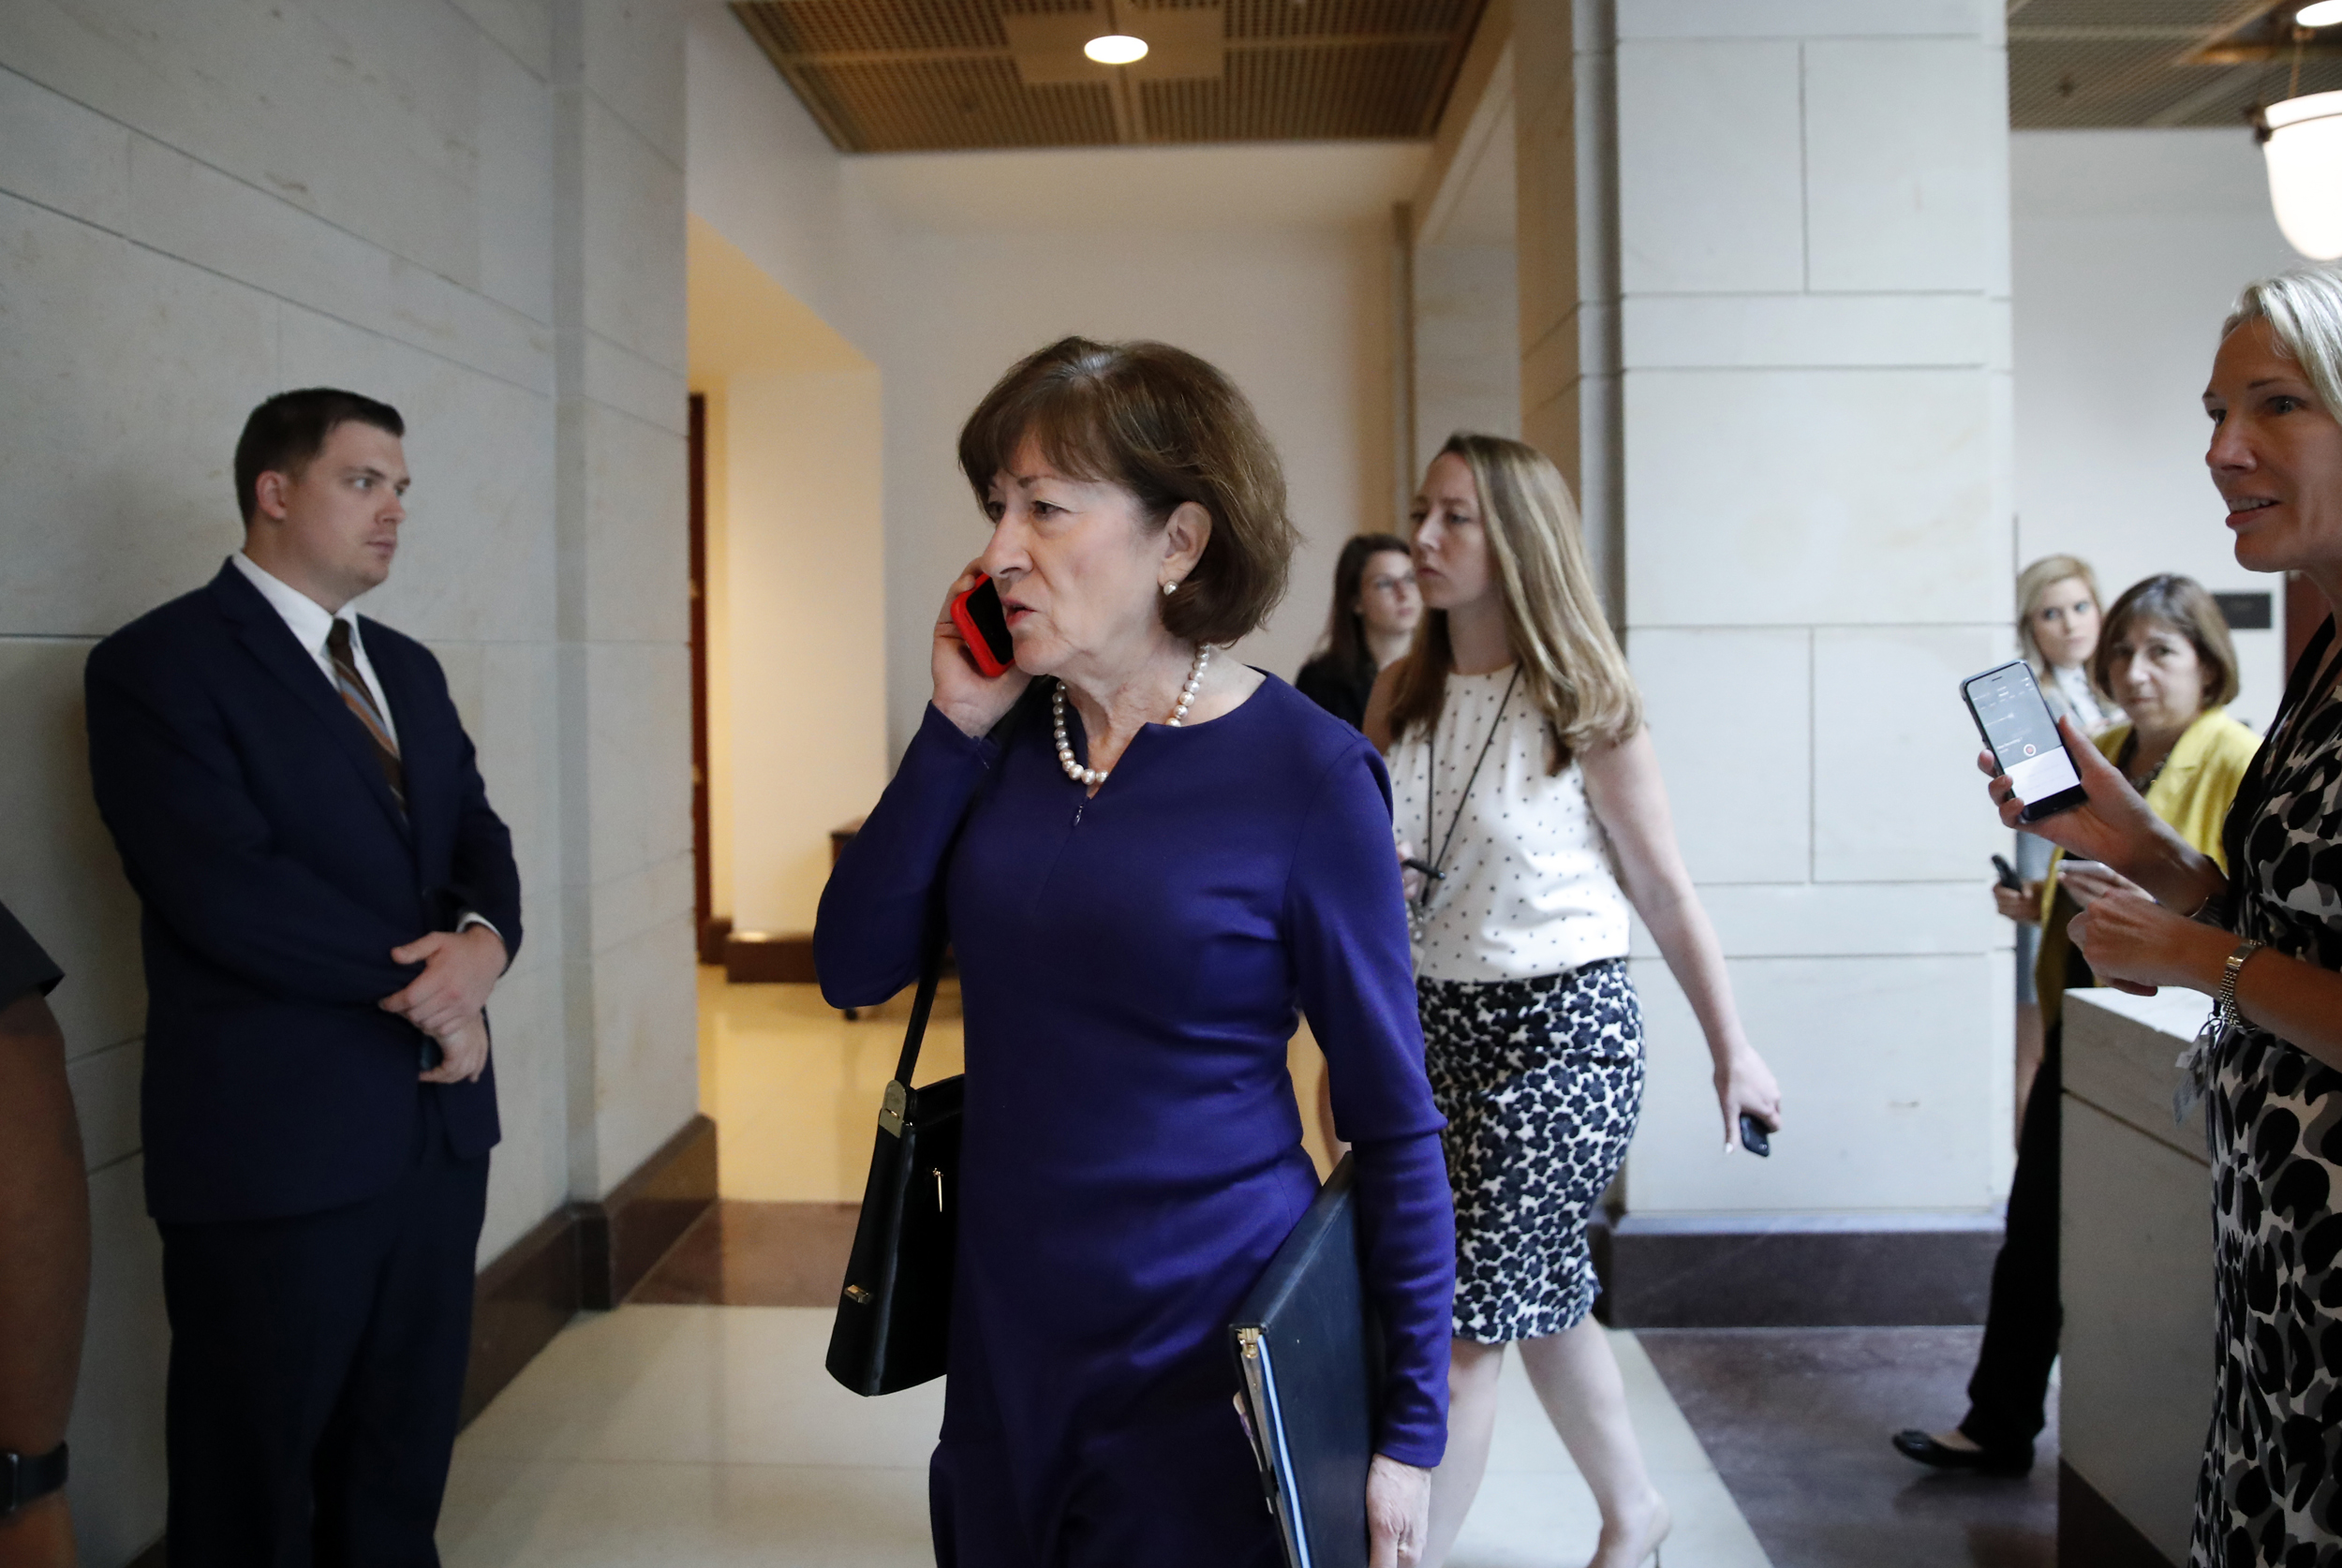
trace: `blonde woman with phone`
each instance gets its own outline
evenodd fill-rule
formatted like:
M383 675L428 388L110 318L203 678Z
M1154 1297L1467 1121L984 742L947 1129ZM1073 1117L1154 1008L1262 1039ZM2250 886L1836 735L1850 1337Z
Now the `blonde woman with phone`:
M2114 764L2069 737L2090 802L2027 829L2138 885L2111 886L2073 921L2069 934L2100 982L2135 991L2181 986L2211 998L2211 1020L2188 1059L2188 1078L2201 1093L2212 1169L2216 1393L2197 1489L2191 1568L2256 1568L2336 1561L2342 1524L2332 1477L2342 1456L2342 1257L2331 1244L2341 1233L2342 1149L2330 1132L2342 1118L2342 666L2331 615L2301 655L2268 734L2238 789L2216 857L2161 818ZM2342 605L2342 270L2306 267L2248 285L2221 329L2202 402L2211 423L2205 458L2239 567L2258 572L2300 571L2333 609ZM2007 779L1987 785L2005 824L2017 825Z
M1585 1222L1622 1164L1637 1123L1644 1081L1640 1009L1626 970L1629 906L1644 919L1700 1022L1713 1063L1724 1149L1731 1152L1742 1117L1776 1131L1781 1096L1738 1020L1718 944L1682 861L1638 694L1593 589L1575 507L1558 469L1532 447L1493 436L1456 435L1430 465L1413 509L1413 555L1427 613L1411 653L1378 680L1365 730L1389 759L1430 1078L1457 1204L1458 1262L1448 1454L1433 1476L1427 1568L1445 1560L1485 1472L1505 1347L1517 1344L1534 1386L1602 1511L1594 1568L1632 1568L1653 1558L1670 1525L1630 1425L1620 1370L1591 1309L1596 1289Z

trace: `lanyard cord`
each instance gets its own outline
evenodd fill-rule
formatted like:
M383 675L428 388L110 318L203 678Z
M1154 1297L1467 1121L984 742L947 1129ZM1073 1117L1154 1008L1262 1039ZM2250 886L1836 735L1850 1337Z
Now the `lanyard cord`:
M1505 712L1519 678L1519 667L1517 661L1479 753L1466 779L1445 837L1442 840L1430 872L1425 876L1417 902L1427 911L1433 884L1445 878L1448 853L1477 776L1501 727ZM1435 811L1436 770L1436 724L1427 743L1427 839L1436 829Z

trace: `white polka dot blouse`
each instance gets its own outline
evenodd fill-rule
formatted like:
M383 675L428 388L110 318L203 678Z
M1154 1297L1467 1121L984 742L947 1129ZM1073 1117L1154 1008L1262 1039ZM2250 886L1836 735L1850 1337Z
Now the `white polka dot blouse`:
M1546 725L1519 687L1504 701L1513 672L1509 667L1485 675L1449 675L1443 713L1434 736L1415 733L1396 746L1387 761L1394 791L1394 832L1420 859L1444 870L1414 921L1416 972L1425 978L1474 982L1518 980L1555 974L1629 952L1629 919L1608 842L1588 802L1581 771L1575 760L1558 775L1549 775ZM1498 730L1466 797L1465 787L1494 723Z

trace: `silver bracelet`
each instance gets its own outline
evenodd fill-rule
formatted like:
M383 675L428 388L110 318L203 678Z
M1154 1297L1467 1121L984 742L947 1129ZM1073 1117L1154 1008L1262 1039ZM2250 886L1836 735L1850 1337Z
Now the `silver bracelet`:
M2236 989L2241 969L2253 954L2265 944L2251 939L2245 939L2225 960L2222 976L2216 998L2215 1018L2222 1026L2222 1032L2239 1023L2236 997Z

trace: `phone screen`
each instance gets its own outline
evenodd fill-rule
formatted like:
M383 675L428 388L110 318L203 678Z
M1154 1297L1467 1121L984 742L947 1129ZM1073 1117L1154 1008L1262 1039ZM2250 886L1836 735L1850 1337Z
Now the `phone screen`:
M987 576L952 601L950 614L979 673L990 679L1005 674L1015 662L1015 644L996 586Z
M1002 663L1014 662L1015 644L996 586L987 577L967 596L967 606L971 616L995 658Z
M1968 679L1963 687L1986 743L2021 801L2030 807L2081 787L2081 779L2029 667L2020 660Z

